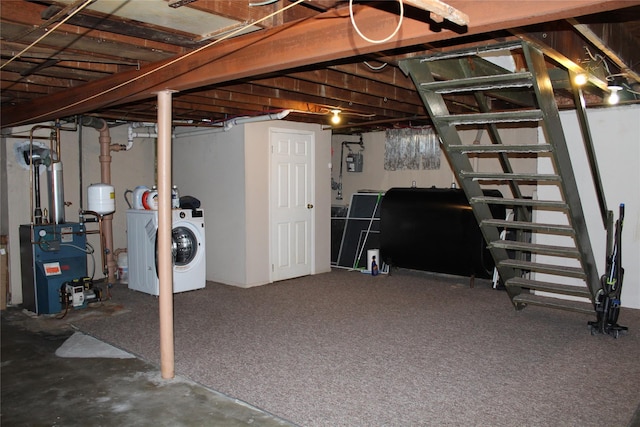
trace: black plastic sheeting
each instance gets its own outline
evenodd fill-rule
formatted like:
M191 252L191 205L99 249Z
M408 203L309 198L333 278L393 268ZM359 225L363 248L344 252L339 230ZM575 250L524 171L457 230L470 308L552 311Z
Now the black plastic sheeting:
M439 188L392 188L386 192L381 202L380 235L380 255L383 261L390 266L432 272L475 277L489 278L493 275L494 262L485 242L472 210L463 191L459 189ZM495 205L491 207L494 218L505 218L505 206ZM503 197L499 190L485 190L485 195L495 197Z

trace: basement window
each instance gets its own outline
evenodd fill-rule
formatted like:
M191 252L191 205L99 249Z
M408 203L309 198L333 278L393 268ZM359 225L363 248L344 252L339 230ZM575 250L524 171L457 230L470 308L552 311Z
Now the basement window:
M435 131L430 127L414 128L390 129L386 131L384 165L384 169L389 171L404 170L431 170L440 169L440 163L441 153L439 139Z

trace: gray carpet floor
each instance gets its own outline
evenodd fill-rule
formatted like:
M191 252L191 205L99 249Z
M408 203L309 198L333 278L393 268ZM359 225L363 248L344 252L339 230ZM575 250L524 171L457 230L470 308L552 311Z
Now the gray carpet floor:
M631 329L617 340L607 335L591 335L586 323L596 316L532 307L516 313L506 294L479 280L472 288L467 279L436 276L401 270L391 275L372 276L356 272L336 270L330 273L300 278L249 289L237 288L209 282L206 289L174 295L174 313L176 373L303 426L628 426L640 402L640 310L622 309L619 322ZM87 316L74 322L78 329L159 365L158 298L116 286L109 304L120 304L122 309L107 317Z

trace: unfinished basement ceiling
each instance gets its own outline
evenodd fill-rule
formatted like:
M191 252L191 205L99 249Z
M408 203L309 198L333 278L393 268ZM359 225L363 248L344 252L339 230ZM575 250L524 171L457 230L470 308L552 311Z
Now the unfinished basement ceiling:
M550 52L557 53L558 63L547 64L551 68L580 67L592 73L592 83L585 89L588 106L603 106L607 83L615 78L626 90L625 102L640 102L640 1L559 0L552 2L519 1L517 9L509 1L448 1L449 6L469 18L468 26L451 22L455 17L433 12L437 0L405 0L402 24L398 1L353 1L353 17L360 31L371 39L383 39L399 29L389 40L375 45L357 35L350 17L349 2L337 0L278 1L250 0L157 0L37 1L17 0L3 2L0 10L1 38L2 127L8 127L88 114L114 121L156 121L156 100L153 93L163 89L177 90L173 98L173 117L176 122L210 126L232 118L290 110L288 119L330 125L331 110L340 110L343 120L335 132L351 133L430 123L413 83L396 67L402 58L476 45L484 45L517 37L533 41ZM559 89L556 96L560 107L571 108L573 101L569 92ZM517 56L494 58L500 64L519 64ZM463 96L449 101L459 109L469 108ZM561 73L556 74L560 80L567 77Z

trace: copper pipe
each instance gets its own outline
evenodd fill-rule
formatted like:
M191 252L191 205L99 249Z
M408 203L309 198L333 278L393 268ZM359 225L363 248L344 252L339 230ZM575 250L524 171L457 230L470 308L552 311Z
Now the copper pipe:
M111 184L111 157L110 153L111 149L111 139L109 129L106 121L102 119L98 119L91 117L83 117L82 124L93 127L99 131L100 154L99 157L101 173L101 182L105 184ZM104 246L103 257L105 258L107 279L108 283L114 283L117 269L117 264L114 257L113 248L113 214L103 215L102 219L105 245Z
M87 211L81 211L82 215L91 215L95 216L98 223L98 230L89 231L85 230L85 234L94 234L98 233L100 238L101 251L102 255L101 257L102 261L102 270L103 274L108 274L108 268L107 259L105 253L107 249L105 235L103 227L103 216L94 211Z

